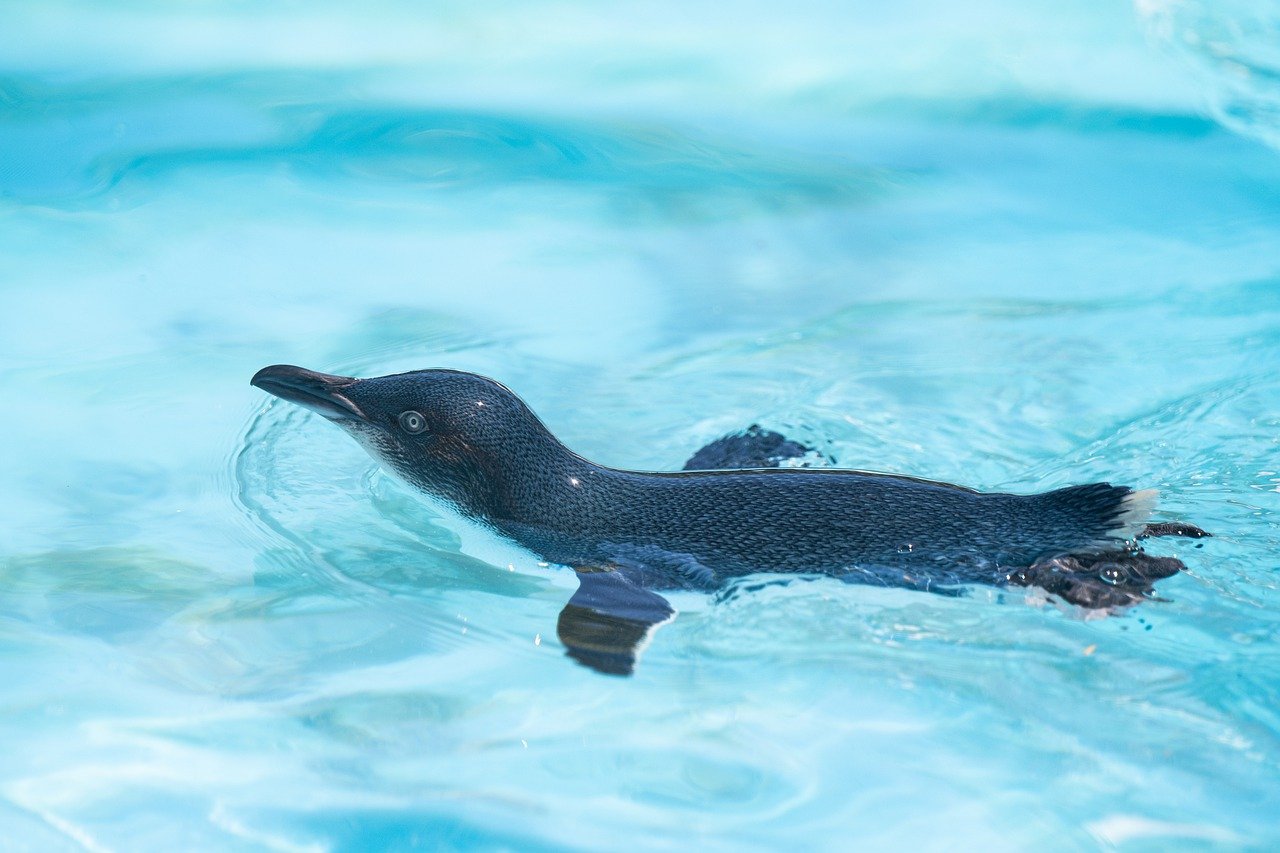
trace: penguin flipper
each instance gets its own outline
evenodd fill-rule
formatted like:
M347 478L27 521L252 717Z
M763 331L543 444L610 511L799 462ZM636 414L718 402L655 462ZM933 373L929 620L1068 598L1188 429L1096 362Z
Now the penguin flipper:
M641 652L655 629L674 618L676 612L664 598L633 583L616 570L591 567L575 568L580 586L559 614L557 633L569 657L598 672L611 675L632 675Z

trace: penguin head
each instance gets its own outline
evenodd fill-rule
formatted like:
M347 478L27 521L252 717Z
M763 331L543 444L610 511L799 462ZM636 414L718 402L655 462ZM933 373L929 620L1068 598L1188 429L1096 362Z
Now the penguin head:
M494 380L463 371L432 369L363 379L325 374L290 365L273 365L257 372L250 384L314 411L345 429L371 454L404 479L426 491L469 510L487 515L523 461L564 450L530 409L513 392Z

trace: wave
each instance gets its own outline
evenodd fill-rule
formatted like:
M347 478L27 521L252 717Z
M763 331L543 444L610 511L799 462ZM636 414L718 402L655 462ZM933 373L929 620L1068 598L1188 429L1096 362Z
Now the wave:
M1280 3L1246 0L1135 0L1135 7L1153 37L1189 61L1207 82L1204 93L1210 113L1220 124L1237 133L1260 140L1272 147L1280 148Z

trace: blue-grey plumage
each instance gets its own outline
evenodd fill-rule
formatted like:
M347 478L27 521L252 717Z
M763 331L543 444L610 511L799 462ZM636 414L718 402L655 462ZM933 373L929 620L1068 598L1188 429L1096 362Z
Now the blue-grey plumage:
M272 366L256 375L253 384L317 411L350 431L368 450L406 480L504 534L549 561L574 566L612 564L643 574L647 585L710 587L730 578L756 572L872 575L883 581L919 585L922 578L937 583L1000 582L1011 569L1063 554L1086 554L1120 547L1138 534L1151 509L1155 493L1099 483L1032 495L994 494L910 477L839 469L774 469L643 472L611 468L590 462L567 449L514 393L494 380L455 370L427 370L367 379L327 376L291 366Z
M1152 590L1152 581L1178 572L1183 564L1174 558L1148 556L1131 544L1140 535L1208 535L1189 524L1144 525L1156 493L1097 483L1030 495L983 493L959 486L891 474L824 468L740 468L742 464L774 465L809 448L758 428L719 440L694 456L726 468L646 473L597 465L566 448L513 392L493 380L457 370L428 370L364 379L329 375L280 364L258 371L251 384L315 411L344 428L381 462L413 485L524 546L545 560L570 566L578 571L579 589L562 610L556 630L569 656L602 673L630 674L653 629L674 617L674 609L652 589L713 589L730 579L758 572L829 575L854 581L946 592L966 583L1037 586L1087 608L1133 605Z

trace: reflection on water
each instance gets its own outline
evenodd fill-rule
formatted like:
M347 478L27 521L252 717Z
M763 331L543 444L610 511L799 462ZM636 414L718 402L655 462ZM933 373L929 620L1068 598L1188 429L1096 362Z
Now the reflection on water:
M0 423L1 585L0 828L21 849L141 849L194 848L312 850L362 847L607 848L632 837L654 846L929 847L1016 849L1218 845L1274 849L1280 805L1278 498L1280 415L1280 162L1273 148L1274 9L1268 4L1014 3L742 7L404 4L96 4L57 0L16 9L0 37L0 379L8 414ZM817 580L671 595L677 613L629 680L566 664L554 621L578 580L498 541L378 473L354 443L306 413L265 404L246 379L269 362L300 363L358 375L443 365L494 375L518 390L572 448L606 465L674 469L712 439L754 423L787 434L845 464L1018 492L1102 479L1161 490L1160 519L1192 519L1215 538L1150 549L1188 562L1154 603L1099 621L1026 590L971 589L963 599Z

